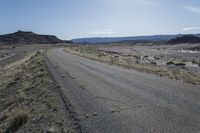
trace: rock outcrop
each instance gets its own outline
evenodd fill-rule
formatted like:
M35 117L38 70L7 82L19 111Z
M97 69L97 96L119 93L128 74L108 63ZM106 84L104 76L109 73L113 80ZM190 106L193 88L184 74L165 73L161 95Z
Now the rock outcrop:
M11 34L1 35L0 36L0 44L49 44L62 43L63 41L59 39L55 36L51 35L39 35L32 32L29 32L19 31Z

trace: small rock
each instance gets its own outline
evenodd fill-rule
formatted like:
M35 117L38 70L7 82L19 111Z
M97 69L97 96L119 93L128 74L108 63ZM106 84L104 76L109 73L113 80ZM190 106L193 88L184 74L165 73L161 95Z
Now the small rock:
M56 88L61 88L61 86L60 85L56 85Z
M99 114L96 112L95 112L91 115L96 116Z
M113 110L111 110L110 113L115 113L115 111Z
M64 74L62 74L62 78L65 78L67 76Z
M84 117L89 118L90 116L88 114Z
M80 86L81 89L85 90L85 87L84 86Z
M58 129L54 127L50 127L52 128L47 129L46 133L57 133L58 131Z

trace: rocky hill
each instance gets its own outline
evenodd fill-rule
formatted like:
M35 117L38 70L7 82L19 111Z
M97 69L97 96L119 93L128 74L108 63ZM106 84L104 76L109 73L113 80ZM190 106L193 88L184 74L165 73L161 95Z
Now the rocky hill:
M63 41L59 39L55 36L49 35L39 35L32 32L29 32L19 31L11 34L1 35L0 36L0 44L49 44L62 43Z
M169 40L168 43L171 44L187 43L200 43L200 38L196 36L192 35L183 35L185 36L178 37L174 39Z

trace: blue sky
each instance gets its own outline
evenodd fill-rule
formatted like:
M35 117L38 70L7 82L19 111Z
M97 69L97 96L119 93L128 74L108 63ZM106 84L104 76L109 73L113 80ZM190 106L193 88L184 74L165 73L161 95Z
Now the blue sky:
M142 35L165 34L190 33L200 33L200 0L0 0L0 34L10 33L19 30L31 31L42 34L53 34L63 39L69 39L83 37L94 37L98 36L102 37L117 36L133 36Z

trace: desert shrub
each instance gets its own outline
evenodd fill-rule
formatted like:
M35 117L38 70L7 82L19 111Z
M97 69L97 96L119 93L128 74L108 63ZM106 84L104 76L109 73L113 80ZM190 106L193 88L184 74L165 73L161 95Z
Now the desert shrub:
M155 55L154 59L157 60L161 59L159 58L161 57L156 57Z
M157 65L157 63L153 61L149 62L153 65Z
M131 66L132 62L131 58L127 58L126 61L129 66L130 64Z
M137 55L133 55L134 58L140 60L141 60L141 57Z
M117 60L118 60L117 57L112 57L114 56L110 57L110 63L112 64L116 64Z
M98 53L98 57L100 58L100 57L104 56L104 53L100 53L102 52Z
M25 97L26 97L24 92L23 91L19 91L17 95L15 97L17 102L20 103L24 101Z
M174 65L174 62L173 61L169 61L165 64L170 65Z
M192 61L193 64L197 64L197 61L195 60Z
M29 117L29 113L25 111L19 110L21 111L16 111L16 112L11 114L10 118L9 118L7 131L8 133L15 132L17 130L26 123Z
M183 66L187 65L183 62L176 62L178 63L174 63L174 65L179 66Z
M192 63L194 64L198 64L196 65L200 66L200 61L195 59L193 59Z
M1 55L0 57L3 58L5 57L5 55Z
M137 64L140 64L140 61L139 60L135 60L136 65Z

